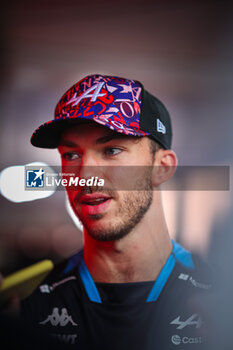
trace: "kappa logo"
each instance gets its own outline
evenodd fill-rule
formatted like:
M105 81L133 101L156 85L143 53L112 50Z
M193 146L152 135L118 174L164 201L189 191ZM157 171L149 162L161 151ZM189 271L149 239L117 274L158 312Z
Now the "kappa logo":
M159 120L161 119L157 119L157 131L162 133L163 134L167 133L166 132L166 128L164 124Z
M72 319L72 318L68 313L66 308L62 308L61 313L59 313L59 309L56 307L54 308L53 309L52 314L47 317L44 321L39 322L39 324L44 325L48 323L51 323L52 326L59 326L59 325L63 327L70 323L74 326L78 326Z
M105 96L106 93L100 93L101 90L103 85L104 85L104 82L101 82L94 85L87 89L84 93L77 97L77 93L75 91L75 93L71 99L65 105L72 104L72 107L76 106L82 99L87 98L91 98L91 102L95 102L97 98L97 97L104 96ZM89 94L93 91L95 92L93 94Z
M202 326L203 322L201 317L197 314L193 314L193 315L189 317L186 321L181 321L179 315L177 318L170 322L170 324L177 325L179 326L176 329L182 330L183 329L187 326L196 326L196 328L200 328Z

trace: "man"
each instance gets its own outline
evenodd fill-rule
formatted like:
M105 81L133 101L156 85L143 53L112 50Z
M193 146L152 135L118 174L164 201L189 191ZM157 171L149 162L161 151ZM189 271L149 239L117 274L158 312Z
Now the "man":
M170 240L161 201L160 185L171 178L177 165L176 155L171 149L172 134L170 116L163 104L156 98L146 91L141 83L133 80L100 75L91 75L81 80L67 91L57 105L54 120L44 124L34 132L31 141L34 146L46 148L57 148L61 155L62 169L65 174L71 168L79 178L86 179L99 174L104 180L104 186L79 186L67 189L68 198L75 214L82 222L84 229L84 250L59 266L35 293L22 304L22 314L24 319L72 348L83 349L200 349L205 340L205 322L198 305L201 296L205 296L211 285L206 276L206 267L197 259L179 245ZM132 174L134 167L138 170Z

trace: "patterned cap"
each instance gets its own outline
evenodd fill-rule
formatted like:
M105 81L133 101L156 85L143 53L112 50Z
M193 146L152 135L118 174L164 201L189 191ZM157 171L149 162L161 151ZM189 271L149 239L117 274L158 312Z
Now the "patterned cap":
M61 133L68 127L74 124L80 123L81 120L91 120L120 133L135 136L150 136L162 146L166 149L171 148L172 133L170 116L164 105L156 98L146 91L141 83L137 81L123 78L96 74L85 77L74 85L65 93L56 106L54 119L45 123L35 130L31 138L31 142L34 146L44 148L57 148Z

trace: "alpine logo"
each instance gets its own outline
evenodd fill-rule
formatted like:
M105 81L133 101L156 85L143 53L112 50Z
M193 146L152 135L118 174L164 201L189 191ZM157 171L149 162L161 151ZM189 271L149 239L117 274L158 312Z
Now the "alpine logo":
M54 308L53 309L52 314L47 317L44 321L39 322L39 324L44 325L48 323L49 323L53 326L59 326L63 327L70 323L74 326L78 326L78 324L73 321L72 318L68 313L66 308L62 308L61 311L61 313L59 313L59 309L56 307Z
M170 322L170 324L175 325L177 325L176 329L182 330L183 329L187 326L196 326L196 328L200 328L202 326L203 322L201 317L197 314L194 314L187 319L188 320L182 321L180 320L180 316L177 317L177 318Z
M104 84L104 82L101 82L94 85L89 88L82 94L77 97L77 93L75 91L75 93L71 99L65 105L72 104L72 107L76 106L82 99L87 98L91 98L91 102L95 102L97 98L98 97L105 96L106 93L100 93L100 91L102 88ZM95 92L93 94L89 94L93 91Z
M159 120L161 119L157 119L157 131L162 133L163 134L167 133L166 132L166 128L164 124Z

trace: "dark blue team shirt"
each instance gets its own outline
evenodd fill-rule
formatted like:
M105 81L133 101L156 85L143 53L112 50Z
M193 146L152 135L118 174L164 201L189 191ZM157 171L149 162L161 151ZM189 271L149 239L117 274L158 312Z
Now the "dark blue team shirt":
M211 291L211 282L210 269L197 257L192 255L177 243L173 242L173 251L155 281L127 283L94 283L84 261L82 252L75 255L55 269L55 270L32 295L22 303L22 320L28 324L32 330L45 334L65 348L78 349L123 350L134 350L207 349L208 335L208 321L204 309L206 297Z

